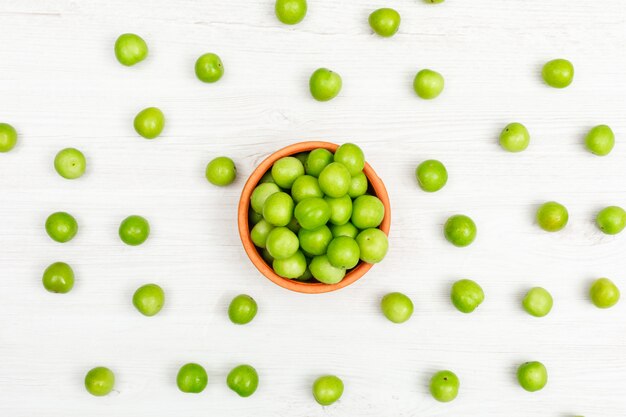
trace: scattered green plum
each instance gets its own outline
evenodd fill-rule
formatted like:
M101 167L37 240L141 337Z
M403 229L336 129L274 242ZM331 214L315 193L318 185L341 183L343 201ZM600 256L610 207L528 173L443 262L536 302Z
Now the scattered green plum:
M484 293L479 284L472 280L466 279L462 279L454 283L451 289L451 300L454 306L462 313L472 313L484 300Z
M223 64L219 56L214 53L205 53L196 60L195 67L195 74L199 80L205 83L214 83L221 79L224 74L224 69Z
M519 366L517 373L518 382L523 389L530 392L535 392L544 388L548 381L548 377L547 370L542 363L535 361L533 362L527 362Z
M616 206L610 206L601 210L596 217L596 223L599 229L606 234L613 235L620 233L626 225L626 211L620 207Z
M429 100L438 97L444 89L444 78L440 73L425 68L417 73L414 79L413 87L415 92L420 98Z
M4 153L8 152L14 148L16 144L18 139L18 135L16 130L10 124L4 123L0 123L0 153Z
M86 169L86 159L82 152L74 148L67 148L58 152L54 160L54 167L58 174L64 178L69 179L76 179L82 176Z
M561 230L566 226L569 217L567 209L559 203L552 201L542 204L537 211L536 218L539 225L543 230L550 232L556 232Z
M534 287L527 292L522 302L524 310L529 314L535 317L543 317L550 313L553 306L553 299L550 293L542 287Z
M302 21L306 15L307 11L307 0L276 0L275 7L275 13L279 21L285 24L292 25L296 24Z
M180 368L177 377L177 385L180 391L187 393L191 393L196 394L202 392L205 388L208 382L208 376L205 369L200 365L196 363L187 363Z
M225 156L221 156L214 159L207 164L205 175L209 182L217 186L225 186L230 184L236 179L236 168L233 160Z
M440 402L452 402L458 395L460 386L460 382L456 374L448 370L444 370L438 372L433 375L430 381L430 392L434 399Z
M465 247L471 244L475 240L477 232L477 228L473 220L469 217L465 215L453 215L448 219L444 225L444 235L447 240L455 246L460 247Z
M232 323L240 325L247 324L253 320L256 315L258 310L258 306L255 300L250 296L245 294L241 294L233 298L228 308L228 316Z
M50 292L65 294L72 290L74 284L75 276L71 267L67 263L61 262L55 262L47 267L43 273L42 282L45 289Z
M611 128L606 125L599 125L592 128L587 134L585 138L585 145L588 150L594 154L600 156L607 156L612 150L615 143L615 137Z
M314 99L324 102L335 98L339 93L342 87L342 81L341 76L337 73L325 68L319 68L311 75L309 83L310 91Z
M572 83L574 75L574 68L571 62L565 59L557 59L547 62L543 67L542 72L542 76L545 82L550 86L556 88L564 88L568 86Z
M413 313L414 309L413 303L409 297L399 292L393 292L385 295L381 301L381 308L383 313L387 319L394 323L403 323L410 319Z
M95 396L104 396L110 393L114 389L115 378L114 374L109 368L103 367L97 367L92 369L86 374L84 382L86 390L91 394Z
M501 132L499 140L501 147L506 150L514 153L523 151L528 147L530 140L530 136L526 127L519 123L515 122L507 125Z
M153 139L159 136L163 131L165 123L165 118L163 112L159 109L155 107L148 107L139 112L134 119L134 128L139 135L147 139Z
M598 278L592 285L590 289L590 296L591 300L596 307L604 309L612 307L617 304L620 298L620 292L618 287L608 278Z
M55 212L48 217L45 224L47 234L55 241L61 243L66 243L74 238L78 231L78 225L74 217L65 212Z
M426 160L419 164L416 170L416 178L421 189L427 192L435 192L441 189L446 185L448 178L448 174L444 164L437 160Z
M323 406L328 406L340 399L344 390L344 386L343 382L339 377L332 375L328 375L317 378L313 385L313 396L318 403Z
M128 245L135 246L142 244L146 241L150 233L150 226L148 222L144 217L137 215L130 215L121 222L119 229L119 235L121 240Z
M255 368L249 365L243 364L245 365L240 365L232 369L227 376L227 386L241 397L249 397L256 391L259 383L259 377Z
M160 312L165 302L165 295L163 289L156 284L147 284L138 288L134 293L132 301L136 309L142 314L149 317L153 316Z
M138 35L131 33L126 33L119 36L116 41L114 49L117 60L123 65L128 66L132 66L144 60L148 54L148 47L144 39Z
M382 8L370 13L368 21L373 31L377 34L383 37L390 37L396 34L399 28L401 20L400 14L396 10L389 8Z

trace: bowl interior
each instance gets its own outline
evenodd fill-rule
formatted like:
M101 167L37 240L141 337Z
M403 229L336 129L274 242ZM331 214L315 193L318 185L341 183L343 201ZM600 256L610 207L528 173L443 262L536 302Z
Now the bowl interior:
M278 159L319 148L324 148L334 153L339 146L330 142L311 141L297 143L283 148L266 158L252 173L245 185L240 199L238 211L238 224L240 236L246 253L257 269L265 276L276 284L293 291L304 293L321 293L335 291L353 283L364 275L373 265L362 261L354 268L347 273L343 280L336 284L325 284L317 282L303 282L284 278L277 275L262 257L258 249L251 240L249 221L249 205L251 194L263 176ZM379 228L388 235L390 227L390 206L388 194L382 181L366 161L364 172L369 182L369 192L381 200L385 208L384 218Z

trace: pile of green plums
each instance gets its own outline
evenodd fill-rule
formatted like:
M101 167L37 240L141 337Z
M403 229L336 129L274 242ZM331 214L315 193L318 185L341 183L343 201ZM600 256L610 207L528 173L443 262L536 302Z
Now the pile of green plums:
M385 215L385 207L380 199L369 193L369 183L364 171L365 159L362 151L356 144L348 143L338 147L334 154L327 149L321 148L277 160L251 194L250 209L251 240L260 250L264 258L279 276L289 279L308 281L314 279L325 284L335 284L341 281L349 270L357 266L358 262L377 263L382 261L388 250L387 235L379 228Z

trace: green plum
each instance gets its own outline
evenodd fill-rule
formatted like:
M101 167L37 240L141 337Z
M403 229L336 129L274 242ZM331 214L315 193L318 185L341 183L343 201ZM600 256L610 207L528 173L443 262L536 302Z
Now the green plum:
M294 155L303 165L304 166L308 158L309 152L301 152L299 153Z
M414 79L413 87L415 92L420 98L429 100L435 98L440 95L444 88L444 78L440 73L425 68L417 73Z
M618 287L608 278L598 278L592 285L589 292L591 300L596 307L606 309L604 308L609 308L617 304L620 298L620 292Z
M484 300L484 293L479 284L474 281L467 279L462 279L454 283L451 289L451 300L453 304L460 312L467 313L473 312Z
M256 391L259 383L259 377L257 372L254 367L244 364L245 365L240 365L232 369L227 376L227 386L241 397L249 397Z
M373 228L377 227L382 223L385 213L385 209L381 200L374 196L368 195L363 195L354 200L352 208L352 212L351 221L357 228L362 229Z
M499 141L502 148L510 152L520 152L524 150L528 147L530 140L530 136L528 131L524 125L515 122L507 125L502 131L500 135Z
M205 83L214 83L221 79L224 73L224 69L223 64L219 56L214 53L205 53L196 60L195 67L195 74L199 80Z
M299 240L295 233L285 227L275 227L268 235L266 241L266 248L275 260L287 259L295 254L299 248Z
M144 217L137 215L130 215L121 222L119 229L119 235L121 240L128 245L135 246L139 245L145 242L149 236L150 232L150 226L148 222Z
M196 394L202 392L205 388L208 382L208 376L205 369L200 365L196 363L187 363L180 368L177 377L177 385L180 391L187 393L191 393Z
M317 197L320 198L324 196L324 195L319 185L317 178L309 175L302 175L295 180L292 186L291 190L291 194L293 199L296 204L303 200L307 198Z
M550 293L542 287L534 287L527 292L522 302L524 310L529 314L535 317L544 317L551 311L553 304L553 299Z
M134 119L134 128L138 134L147 139L153 139L159 136L163 131L165 123L165 118L163 112L159 109L155 107L148 107L139 112Z
M360 251L359 246L355 239L350 237L342 236L333 239L328 246L326 254L330 263L334 266L339 268L350 269L354 268L358 263L360 259Z
M518 382L523 389L530 392L535 392L544 388L548 381L548 377L547 370L543 364L535 361L536 362L527 362L519 366L517 373Z
M367 176L362 172L354 176L352 176L350 186L348 192L348 196L353 199L365 194L367 192L369 185Z
M326 149L322 148L317 148L309 153L307 159L305 163L305 168L306 174L310 175L317 178L327 165L331 164L334 160L334 156L331 152Z
M49 292L65 294L72 290L75 278L73 270L67 263L61 262L55 262L47 267L43 274L42 281L44 288Z
M430 381L430 392L434 399L440 402L452 402L458 395L460 386L460 382L456 374L448 370L444 370L438 372L433 375Z
M569 217L567 209L562 205L556 202L552 201L542 204L537 211L536 218L539 225L543 230L550 232L556 232L561 230L566 226Z
M444 165L439 160L426 160L419 164L416 169L416 178L421 189L427 192L436 192L446 185L448 178L448 174Z
M294 202L289 194L282 192L276 192L267 197L263 206L263 218L269 223L274 226L286 226L292 220L294 208Z
M330 197L337 198L342 197L348 193L352 178L348 169L342 163L333 162L326 166L319 175L318 179L320 187L324 194Z
M153 316L160 312L165 302L165 295L163 289L156 284L147 284L138 288L135 292L132 299L133 304L138 311L142 314L149 317Z
M470 245L475 240L477 232L477 228L472 219L465 215L452 215L446 222L444 226L444 235L447 240L455 246L460 247L464 247Z
M275 7L275 13L279 21L285 24L292 25L296 24L302 21L306 15L307 11L307 0L276 0Z
M611 128L606 125L599 125L592 128L587 134L585 138L585 145L588 150L594 154L600 156L606 156L612 151L615 141L615 137Z
M253 225L252 226L256 225L259 221L263 220L263 218L262 214L258 213L253 210L249 210L248 213L248 219L249 225Z
M4 153L8 152L14 148L16 144L18 139L18 135L16 130L10 124L4 123L0 123L0 153Z
M571 62L565 59L557 59L547 62L543 67L542 72L542 76L545 82L550 86L556 88L564 88L568 86L572 83L574 75L574 68Z
M259 182L259 184L268 183L275 183L275 181L271 173L271 169L265 173L261 178Z
M342 380L336 376L330 375L318 377L313 385L313 396L318 403L323 406L328 406L340 399L344 390L344 385Z
M409 297L404 294L397 292L393 292L385 295L381 301L381 308L383 313L387 319L394 323L403 323L410 319L413 313L414 309L413 303Z
M67 148L58 152L54 161L54 167L58 174L64 178L69 179L76 179L82 176L86 169L86 160L82 152L73 148Z
M360 174L364 168L365 164L365 159L363 151L356 145L349 142L338 147L334 155L334 161L343 164L348 170L351 176L354 176Z
M312 230L324 225L329 221L331 214L331 209L329 204L322 198L314 197L305 199L298 203L295 208L294 215L300 225L305 229Z
M95 396L104 396L108 394L113 390L115 382L115 375L109 368L103 367L97 367L92 369L86 374L84 382L86 388L89 393Z
M258 310L258 306L255 300L247 294L241 294L233 298L228 308L228 315L231 322L235 324L242 325L247 324L253 320L256 315Z
M309 268L313 276L319 281L326 284L335 284L341 281L344 277L346 273L345 268L339 268L332 265L326 255L320 255L314 257L309 265Z
M259 184L253 191L251 195L251 206L254 211L260 214L264 213L263 212L263 207L268 197L273 194L280 192L280 187L274 183L270 182Z
M377 263L383 260L388 250L388 239L386 234L381 229L371 228L362 231L357 235L356 240L359 246L361 260L368 263Z
M269 253L266 248L265 248L261 250L261 255L264 260L267 264L271 266L273 264L274 258Z
M305 174L303 165L300 160L294 157L284 157L274 162L271 172L274 179L277 185L285 189L290 189L297 178Z
M78 225L74 217L65 212L55 212L48 217L45 224L45 228L48 235L54 240L61 243L65 243L73 239L78 231Z
M356 238L359 232L359 230L350 222L342 225L330 225L330 229L333 237L346 236L353 238Z
M326 197L324 199L328 204L330 208L331 212L329 222L336 225L341 225L347 223L350 219L352 215L353 204L352 200L349 195L347 195L338 198Z
M316 256L325 254L328 246L333 238L333 236L328 226L324 225L312 230L302 229L298 232L300 247L308 254Z
M219 186L225 186L230 184L236 179L236 168L233 160L225 156L221 156L214 159L207 164L205 175L208 181L214 185Z
M117 60L123 65L128 66L132 66L144 60L148 54L148 47L143 38L135 34L130 33L126 33L119 36L116 41L114 49Z
M250 231L251 238L256 247L265 248L266 244L267 237L274 228L270 223L263 219L256 224Z
M371 13L368 20L371 27L374 32L383 37L391 37L398 31L401 20L400 15L396 10L389 8L381 8Z
M296 279L302 276L305 272L307 268L307 261L302 251L298 250L295 254L287 258L283 259L275 259L272 266L276 274L284 278L292 279Z
M626 211L620 207L616 206L610 206L601 210L596 217L596 223L599 229L606 234L613 235L621 232L626 225Z
M325 68L319 68L311 75L309 83L310 91L314 99L324 102L335 98L339 93L342 87L342 81L341 76L337 73Z

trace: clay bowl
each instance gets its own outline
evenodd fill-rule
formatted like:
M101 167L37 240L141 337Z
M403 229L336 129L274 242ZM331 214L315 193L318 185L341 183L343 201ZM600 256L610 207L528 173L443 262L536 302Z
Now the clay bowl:
M335 291L350 285L362 277L372 268L373 264L366 263L361 261L358 265L347 273L343 280L336 284L325 284L317 282L302 282L281 277L274 272L271 266L267 264L254 244L251 239L249 221L250 198L253 191L265 173L270 170L275 161L286 156L292 156L302 152L307 152L319 148L324 148L334 153L338 146L332 143L317 141L309 141L294 144L281 149L267 157L252 173L244 186L241 196L238 209L238 226L241 240L248 256L254 265L263 275L276 284L282 287L296 292L314 294ZM377 196L382 202L385 208L385 215L379 228L388 235L390 227L390 207L389 196L383 183L369 164L365 163L364 172L370 184L370 193Z

